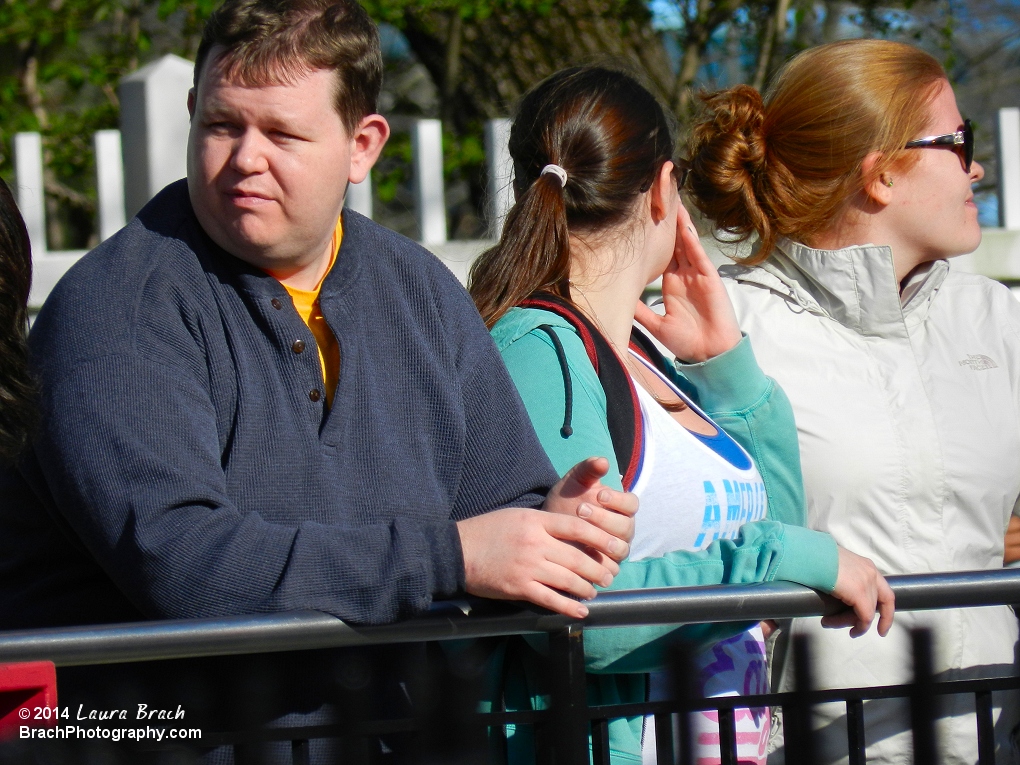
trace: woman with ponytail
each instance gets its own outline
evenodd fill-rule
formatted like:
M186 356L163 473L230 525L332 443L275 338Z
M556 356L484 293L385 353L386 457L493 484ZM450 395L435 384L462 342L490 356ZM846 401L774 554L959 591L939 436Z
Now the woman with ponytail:
M1020 505L1020 304L1004 286L949 265L948 258L976 249L981 235L971 187L984 173L973 157L973 131L960 113L945 72L935 59L912 46L881 40L851 40L818 47L791 59L763 97L747 85L703 96L703 111L692 128L690 192L696 205L717 227L740 239L758 239L743 263L721 269L743 330L750 336L762 366L787 391L796 414L810 527L831 533L837 542L872 557L884 575L1002 568L1004 535ZM795 620L792 633L812 636L817 677L827 688L902 684L911 680L910 629L934 630L936 677L947 680L1011 674L1018 631L1013 611L1004 607L900 614L888 640L854 640L818 629L817 620ZM910 713L904 702L875 700L864 704L868 763L910 762ZM973 696L947 696L937 728L942 763L972 763L979 759ZM823 762L846 762L845 707L836 703L815 708ZM996 762L1015 762L1011 733L1017 718L1016 694L995 694ZM779 690L790 689L789 663L777 676Z
M852 608L826 623L866 632L878 606L882 635L892 621L892 593L869 561L836 547L829 536L806 530L795 430L789 405L780 389L759 371L747 339L742 337L721 282L701 246L678 194L684 173L674 162L674 133L659 103L627 74L596 67L562 70L534 88L521 101L510 136L517 198L498 244L481 256L472 269L470 289L528 409L543 446L561 474L581 458L605 455L612 464L609 476L641 498L631 552L611 586L617 589L791 580L835 594ZM593 703L621 703L663 697L663 647L680 638L697 643L698 687L708 695L741 695L765 690L763 635L760 625L713 626L682 630L666 626L588 631L585 642ZM638 718L610 723L610 748L614 763L653 761L655 736L646 721ZM769 723L763 709L737 711L739 760L763 763ZM718 725L704 713L695 722L698 762L719 762ZM654 313L639 300L646 285L662 275L665 316ZM677 359L667 361L643 332L632 333L635 318Z

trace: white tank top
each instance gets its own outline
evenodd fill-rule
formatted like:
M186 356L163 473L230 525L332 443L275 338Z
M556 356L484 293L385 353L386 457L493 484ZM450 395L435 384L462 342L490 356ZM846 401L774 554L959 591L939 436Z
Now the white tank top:
M644 452L633 490L640 500L630 560L655 557L679 550L702 550L718 539L735 539L743 523L764 519L767 508L767 499L763 482L749 455L720 428L716 437L702 437L684 428L635 381L644 424ZM667 384L695 412L709 422L710 418L644 359L634 353L637 359Z
M632 490L640 499L630 560L655 557L679 550L702 550L716 540L736 538L743 523L765 518L767 502L763 481L748 454L719 427L715 437L705 437L685 429L634 380L644 422L644 449L638 475ZM768 689L763 637L757 624L748 631L718 643L693 658L698 674L696 689L707 697L765 693ZM739 709L735 717L739 761L764 765L770 720L765 709ZM712 765L720 761L718 721L713 713L699 713L691 718L695 760L698 765ZM656 763L654 717L646 717L642 739L642 760L645 765ZM669 683L665 673L650 674L649 700L669 698ZM632 354L707 422L713 422L687 396L637 354Z

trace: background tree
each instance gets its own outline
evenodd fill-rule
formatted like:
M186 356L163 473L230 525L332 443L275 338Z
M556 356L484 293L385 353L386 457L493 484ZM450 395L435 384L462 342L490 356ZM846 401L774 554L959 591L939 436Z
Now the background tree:
M414 231L409 185L407 119L424 116L444 121L447 183L452 235L463 238L481 236L484 180L483 125L486 119L510 115L513 103L532 85L563 66L609 59L629 66L683 121L692 107L695 90L748 82L760 87L790 55L809 46L844 37L879 36L908 40L934 53L944 63L960 94L961 107L978 125L979 155L990 171L981 189L989 200L996 176L993 158L995 109L1020 102L1020 0L904 0L900 2L821 0L371 0L363 3L382 26L387 72L382 108L397 129L374 176L380 220L408 234ZM44 136L46 201L50 248L86 247L95 243L95 197L91 134L118 125L117 82L126 74L169 51L193 59L202 23L219 0L8 0L0 6L0 174L11 178L10 143L14 131L39 130ZM985 223L994 223L994 203L982 206Z

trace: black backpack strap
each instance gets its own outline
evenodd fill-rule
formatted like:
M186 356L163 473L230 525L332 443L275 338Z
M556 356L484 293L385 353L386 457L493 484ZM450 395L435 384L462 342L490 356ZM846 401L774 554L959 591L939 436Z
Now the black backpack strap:
M565 299L540 291L522 302L521 307L547 310L563 318L577 330L606 395L608 426L618 464L623 474L622 483L625 490L630 490L637 475L643 451L643 423L637 395L629 374L610 344L592 322ZM563 356L561 361L566 381L569 376ZM565 387L572 400L572 389L568 380ZM541 329L554 336L552 328L545 325Z

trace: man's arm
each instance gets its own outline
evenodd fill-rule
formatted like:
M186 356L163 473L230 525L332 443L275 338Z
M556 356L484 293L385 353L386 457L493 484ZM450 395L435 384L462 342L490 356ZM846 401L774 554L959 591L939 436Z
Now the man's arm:
M451 596L463 588L463 572L456 526L450 519L430 524L400 519L376 523L298 521L293 524L268 522L255 497L242 509L234 494L244 490L227 485L214 408L204 384L187 371L188 364L162 364L113 353L52 377L44 387L44 416L35 447L47 486L56 504L97 562L140 610L153 618L181 618L313 608L356 622L378 623L413 614L427 608L433 596ZM294 472L293 503L312 505L301 492L301 474ZM315 519L320 508L302 506L300 516Z

